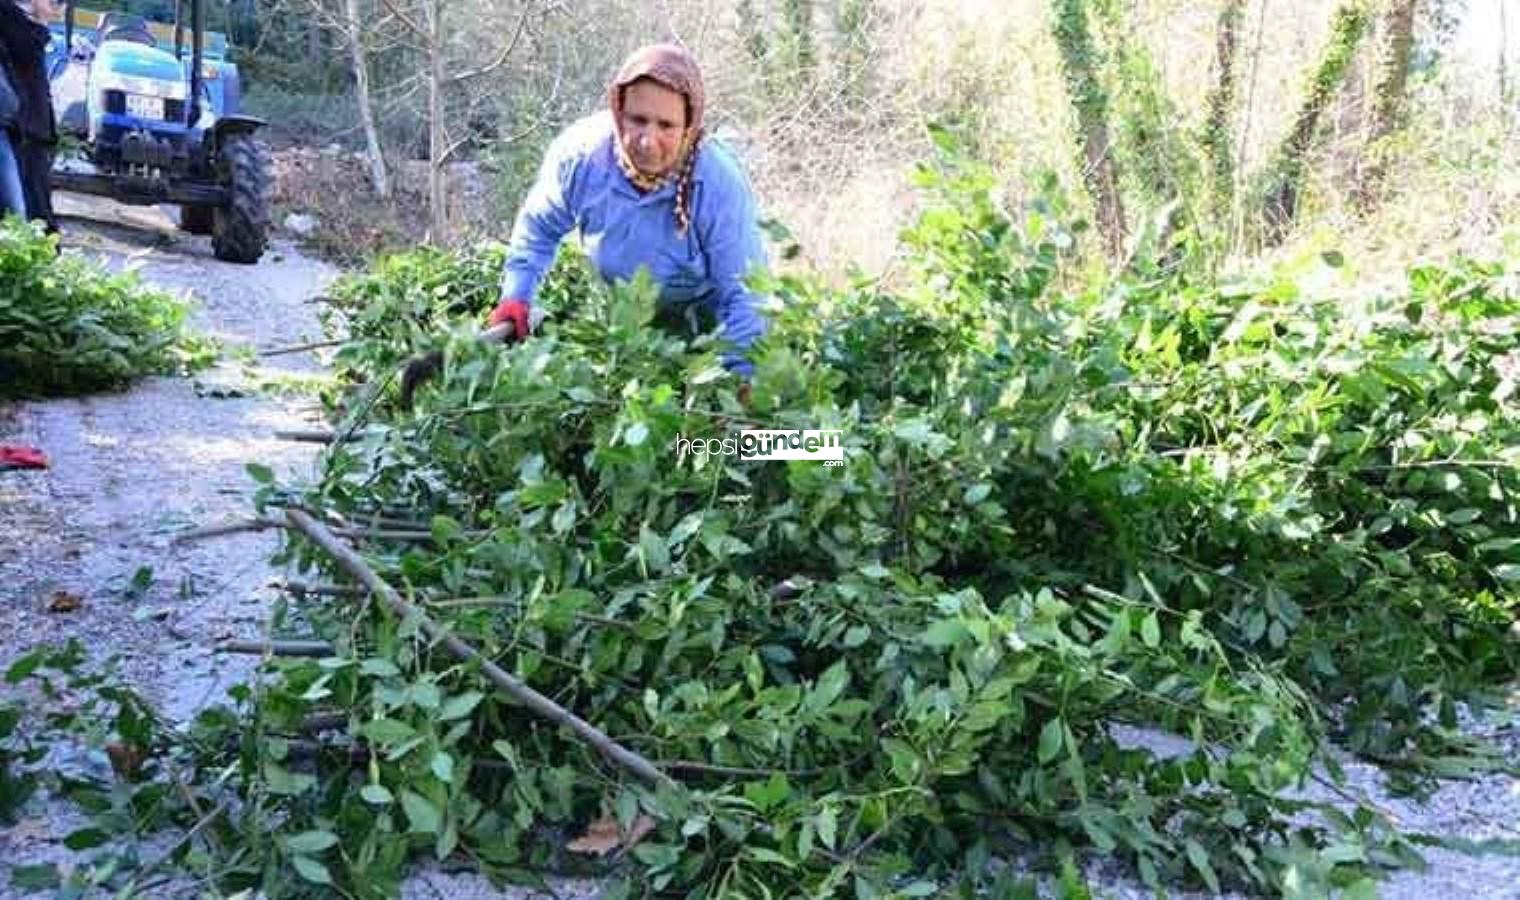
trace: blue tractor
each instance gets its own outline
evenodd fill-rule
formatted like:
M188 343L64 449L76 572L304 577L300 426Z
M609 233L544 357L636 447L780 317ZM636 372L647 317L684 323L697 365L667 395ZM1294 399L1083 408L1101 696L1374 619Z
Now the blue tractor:
M180 210L180 227L191 233L210 235L216 258L241 263L256 263L266 249L269 227L270 166L266 150L254 138L264 121L238 113L241 93L236 67L225 59L225 39L217 34L208 53L202 0L176 0L175 24L150 23L139 16L111 11L94 18L68 2L61 34L55 33L49 68L60 131L74 137L84 149L80 158L60 158L50 178L53 188L107 197L135 205L176 204ZM191 11L188 49L182 15L188 2Z

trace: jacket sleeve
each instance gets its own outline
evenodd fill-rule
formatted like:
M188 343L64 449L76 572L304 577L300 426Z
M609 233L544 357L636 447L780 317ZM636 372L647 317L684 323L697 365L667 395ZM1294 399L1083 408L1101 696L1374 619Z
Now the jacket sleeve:
M715 312L722 336L741 352L724 354L724 366L748 378L753 374L753 364L744 353L768 330L759 299L743 282L749 274L767 263L759 226L757 204L749 184L734 162L725 156L714 168L715 177L706 181L695 219L714 290Z
M531 304L544 277L553 263L560 242L575 225L570 199L573 181L581 157L567 134L561 134L553 143L542 162L536 178L515 219L501 281L501 297L523 300Z

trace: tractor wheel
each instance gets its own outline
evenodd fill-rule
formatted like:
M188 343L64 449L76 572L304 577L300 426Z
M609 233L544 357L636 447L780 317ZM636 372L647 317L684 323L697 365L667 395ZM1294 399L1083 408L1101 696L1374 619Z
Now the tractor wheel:
M268 158L263 148L248 133L228 136L221 148L221 171L230 197L225 205L214 210L212 236L214 254L217 259L250 264L257 262L266 247L269 224L268 192L270 179Z
M213 233L214 223L214 209L210 207L201 207L182 205L180 209L179 228L187 233L195 235L207 235Z

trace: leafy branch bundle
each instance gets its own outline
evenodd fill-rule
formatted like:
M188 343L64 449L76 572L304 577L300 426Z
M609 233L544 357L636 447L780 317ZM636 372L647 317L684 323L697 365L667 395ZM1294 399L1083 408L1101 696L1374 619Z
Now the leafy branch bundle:
M209 342L185 332L188 305L168 294L142 286L133 274L112 275L75 256L57 257L54 240L44 235L39 226L10 219L0 221L0 397L78 393L120 386L134 378L207 365L215 353Z
M546 870L599 872L624 892L716 897L1006 895L1015 880L999 862L1085 845L1129 859L1146 881L1323 893L1419 858L1379 814L1293 799L1331 736L1361 753L1433 773L1497 764L1455 731L1457 706L1516 674L1520 651L1508 637L1519 582L1516 277L1502 266L1465 262L1413 270L1402 296L1360 300L1304 291L1291 271L1223 286L1141 275L1077 292L1056 289L1069 232L1038 213L1017 221L996 202L986 174L948 162L922 175L940 199L904 237L915 265L905 288L831 290L794 278L766 285L785 304L757 358L753 412L740 409L712 344L659 329L647 284L595 290L567 257L549 294L557 313L531 342L502 350L472 343L500 249L405 256L338 287L334 298L360 338L339 356L363 391L384 390L396 362L460 319L442 380L406 415L378 402L326 455L319 484L279 485L259 466L260 503L312 510L356 536L367 563L429 618L531 687L658 765L672 782L635 780L576 738L490 691L477 667L443 651L417 616L398 617L364 591L325 589L276 610L276 629L333 645L330 658L274 660L245 721L208 712L201 729L235 737L239 765L213 771L241 793L245 846L218 870L224 887L392 896L409 855L422 849L516 879ZM674 443L757 426L842 429L844 467L676 455ZM1119 740L1121 723L1158 726L1188 739L1171 755ZM328 553L296 540L286 550L304 566L351 586ZM607 834L610 859L588 862L570 849Z
M344 850L302 866L362 894L392 886L407 845L467 855L494 872L565 865L564 838L607 813L628 830L643 815L659 824L617 871L630 889L707 896L924 894L993 880L986 862L1026 847L1086 843L1127 856L1148 882L1345 884L1413 855L1368 809L1352 817L1283 797L1305 778L1328 731L1361 753L1435 767L1483 764L1454 733L1456 702L1516 673L1517 648L1506 640L1520 579L1515 320L1520 302L1502 267L1464 262L1412 271L1405 297L1360 300L1304 294L1289 276L1221 286L1136 278L1073 295L1052 290L1069 234L1038 215L1017 223L995 203L985 174L949 165L923 173L942 199L906 236L917 269L908 289L831 291L791 278L767 285L786 304L757 359L754 422L738 407L712 346L655 329L652 293L638 285L592 291L580 275L539 337L504 352L454 341L445 378L416 414L373 422L328 455L322 483L300 492L269 486L266 501L299 503L353 524L413 524L427 540L368 542L368 561L437 619L534 687L667 768L683 787L648 786L611 769L582 743L482 691L476 678L362 597L303 605L303 622L338 648L331 660L277 662L277 683L259 698L260 726L276 733L332 706L346 712L348 739L371 748L366 771L322 767L320 779L282 774L289 827L333 829ZM495 267L492 250L469 258L410 256L385 264L413 274L350 281L365 340L342 357L360 377L377 379L452 315L476 320L489 298L458 302ZM843 469L675 454L675 442L760 426L842 429L848 449ZM1113 739L1117 722L1151 723L1191 737L1191 750L1165 759ZM294 545L304 564L332 570L322 553Z

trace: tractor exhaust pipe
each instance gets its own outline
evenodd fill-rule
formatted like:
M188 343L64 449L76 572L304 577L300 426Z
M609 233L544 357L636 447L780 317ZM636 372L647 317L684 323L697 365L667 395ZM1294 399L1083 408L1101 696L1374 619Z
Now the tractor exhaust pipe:
M188 124L193 128L200 118L201 108L204 22L203 0L191 0L192 8L192 70L190 82L190 99Z

